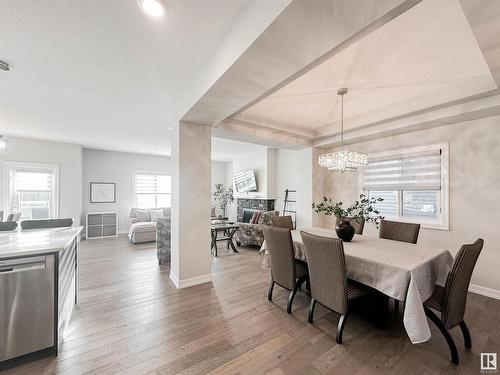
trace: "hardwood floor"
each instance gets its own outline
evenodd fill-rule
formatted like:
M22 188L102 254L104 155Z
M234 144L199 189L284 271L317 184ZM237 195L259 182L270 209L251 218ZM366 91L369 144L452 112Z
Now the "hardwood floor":
M432 339L425 344L411 345L402 326L401 316L393 315L386 329L382 331L355 315L350 316L345 328L343 346L334 343L338 316L320 306L316 308L314 326L306 323L308 299L305 294L297 294L292 315L286 315L287 292L275 286L274 303L267 302L268 270L261 268L257 250L241 248L238 255L221 250L212 265L213 283L177 290L170 280L168 267L158 267L153 244L131 245L125 237L113 239L82 241L80 249L80 300L57 358L47 358L6 371L6 374L232 374L438 374L480 374L480 352L500 352L500 301L469 294L466 320L471 330L473 345L471 350L465 350L459 328L451 331L459 349L461 365L451 365L446 341L432 324Z

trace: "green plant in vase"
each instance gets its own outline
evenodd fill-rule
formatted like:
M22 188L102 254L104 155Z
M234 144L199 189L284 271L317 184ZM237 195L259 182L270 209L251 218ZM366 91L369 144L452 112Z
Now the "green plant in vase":
M227 205L233 203L234 199L233 192L233 187L229 187L226 189L223 184L215 184L215 191L213 194L214 199L219 205L223 212L223 217L226 217L226 211Z
M338 217L339 221L335 228L338 236L341 240L348 242L354 237L355 230L351 223L354 219L357 223L366 222L370 222L378 228L380 222L384 217L380 215L380 211L375 208L376 204L383 201L383 198L369 198L365 195L361 194L358 199L351 205L345 208L344 209L343 202L334 202L331 198L323 197L323 201L311 204L313 209L316 213L321 213L327 216L333 216Z

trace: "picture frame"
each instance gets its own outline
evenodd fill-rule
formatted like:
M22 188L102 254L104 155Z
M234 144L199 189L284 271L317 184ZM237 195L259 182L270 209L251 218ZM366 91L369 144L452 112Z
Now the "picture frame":
M90 203L116 203L116 183L96 182L90 182Z

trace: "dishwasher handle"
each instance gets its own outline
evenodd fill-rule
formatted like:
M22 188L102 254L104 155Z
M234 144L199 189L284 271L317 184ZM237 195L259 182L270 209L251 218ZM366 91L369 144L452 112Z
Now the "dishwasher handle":
M0 264L0 274L16 273L21 272L35 270L46 269L46 262L44 257L42 258L39 257L32 260L27 260L20 262L18 261L7 264L4 265Z

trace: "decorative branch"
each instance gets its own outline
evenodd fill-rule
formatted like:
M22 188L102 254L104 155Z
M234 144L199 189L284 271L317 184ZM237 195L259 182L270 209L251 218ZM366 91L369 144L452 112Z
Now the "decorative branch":
M362 193L357 200L350 206L346 208L343 207L343 202L334 202L331 198L323 197L323 201L319 203L313 203L312 207L316 213L321 213L327 216L333 215L340 218L343 218L349 221L355 220L358 222L362 220L373 223L378 229L379 221L385 218L379 214L381 212L374 207L378 202L382 202L384 198L369 198Z
M226 189L224 188L223 184L216 184L215 187L215 191L213 195L215 201L218 202L219 206L225 214L226 209L227 205L233 203L234 199L233 192L233 187L230 187Z

